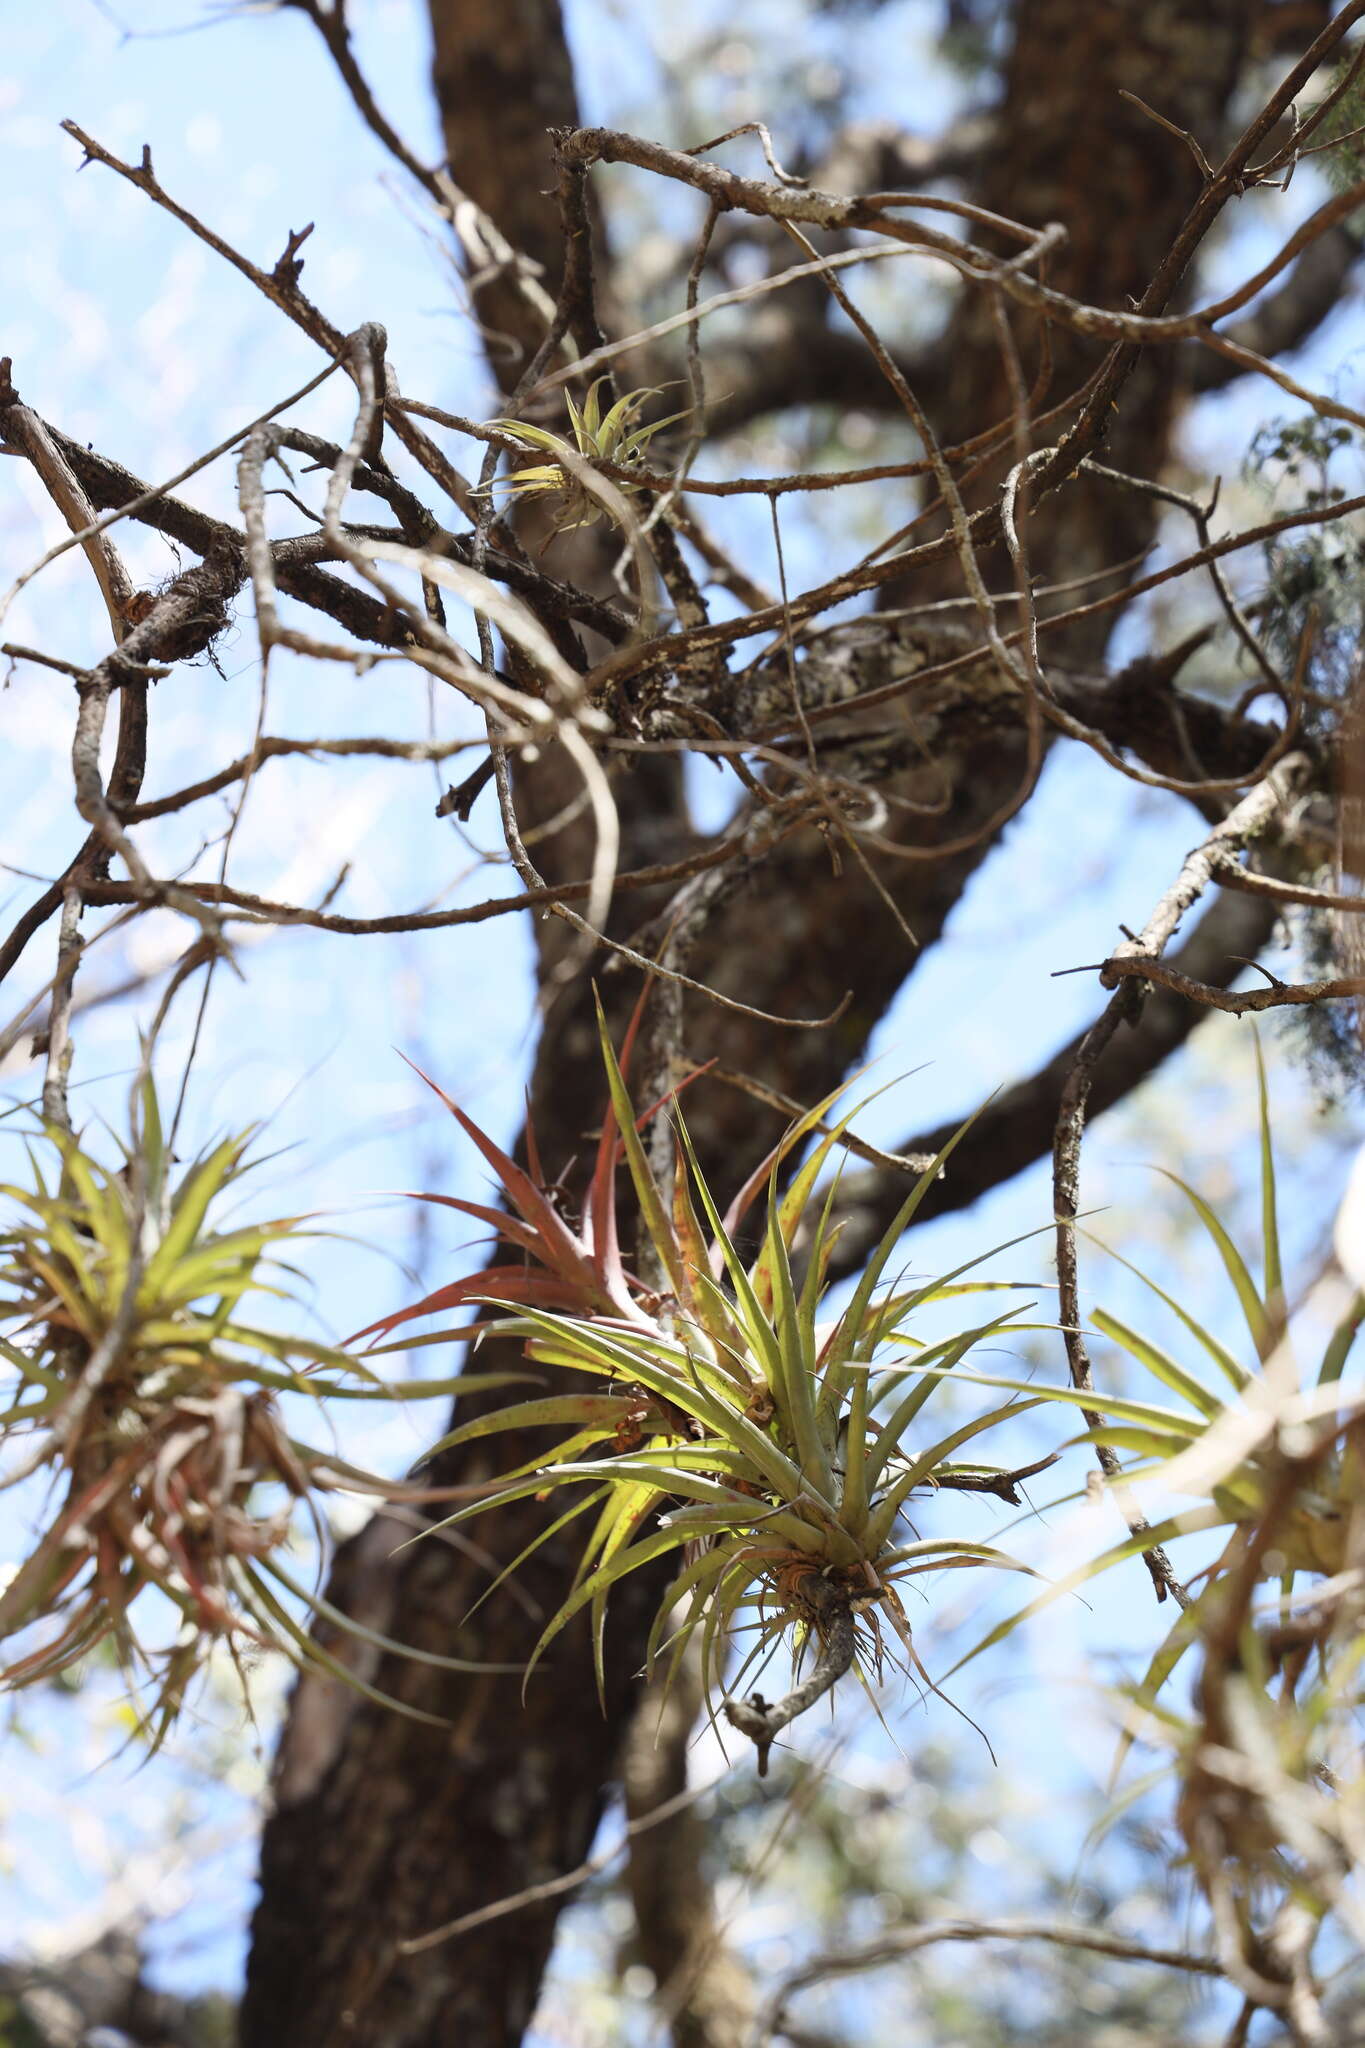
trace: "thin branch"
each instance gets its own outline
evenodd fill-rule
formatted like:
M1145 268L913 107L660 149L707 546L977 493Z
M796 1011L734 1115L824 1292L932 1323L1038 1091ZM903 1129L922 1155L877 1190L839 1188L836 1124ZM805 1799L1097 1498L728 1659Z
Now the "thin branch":
M51 1004L46 1031L47 1067L43 1085L42 1102L44 1122L60 1130L70 1132L67 1086L73 1055L70 1026L75 977L83 948L78 928L82 905L79 887L69 885L64 895L57 951L57 965L52 985ZM41 1048L35 1039L35 1052Z
M120 638L130 622L128 607L133 594L131 583L102 536L117 520L161 509L167 493L236 446L245 435L310 394L334 372L335 361L304 385L157 486L135 485L135 494L96 518L77 474L81 467L75 445L53 431L32 410L15 402L6 406L0 390L0 439L27 454L50 487L66 488L58 502L74 528L70 538L53 546L12 584L0 600L0 621L16 597L46 566L77 545L87 550L102 585L115 637ZM226 530L213 522L200 552L221 544ZM9 370L6 358L0 371Z
M538 884L519 893L453 909L400 912L369 919L353 918L317 908L280 902L217 883L189 878L174 885L222 909L223 921L232 921L236 913L255 923L304 926L358 937L438 929L485 922L496 917L530 909L552 909L561 902L588 897L593 885L591 878ZM615 878L615 889L653 888L732 861L745 847L743 835L723 838L695 855L622 873ZM126 883L99 881L86 885L86 901L96 904L124 904L140 900L135 889ZM345 751L344 741L334 750ZM652 962L642 963L653 972ZM302 743L309 752L313 743Z
M666 1821L707 1796L713 1787L705 1785L683 1791L627 1824L618 1842L586 1859L574 1869L558 1877L527 1887L514 1895L493 1902L423 1934L399 1942L398 1952L405 1955L420 1953L495 1920L574 1891L592 1877L612 1867L635 1836Z
M1239 1016L1292 1006L1309 1007L1329 1000L1356 999L1365 994L1365 977L1341 977L1304 984L1288 984L1275 980L1268 987L1239 991L1221 989L1199 982L1158 961L1119 957L1103 963L1099 971L1102 983L1107 986L1134 979L1151 981L1208 1008Z
M959 1211L1051 1153L1062 1094L1090 1028L1068 1041L1042 1067L988 1103L955 1153L948 1171L928 1189L920 1214L924 1218ZM1204 1012L1158 987L1143 1003L1136 1021L1112 1039L1093 1069L1089 1113L1092 1117L1115 1105L1160 1068L1196 1027ZM1246 896L1216 900L1174 959L1184 970L1201 979L1240 974L1244 959L1265 943L1275 923L1274 907ZM837 1210L841 1226L830 1263L831 1279L858 1272L905 1197L901 1175L881 1170L843 1178ZM935 1156L959 1130L961 1117L909 1136L900 1150Z
M825 1695L852 1666L856 1652L856 1631L854 1617L847 1592L815 1573L803 1586L802 1598L810 1608L813 1628L818 1630L820 1647L816 1665L806 1679L796 1685L778 1703L769 1703L757 1692L742 1700L728 1697L721 1704L730 1724L753 1741L757 1751L758 1777L767 1777L769 1750L780 1731Z
M1263 874L1243 866L1229 853L1220 857L1215 866L1215 877L1220 887L1234 889L1280 904L1299 905L1323 911L1352 915L1365 914L1365 895L1352 895L1333 890L1319 889Z
M1053 1145L1053 1191L1060 1318L1073 1386L1084 1393L1093 1387L1093 1378L1081 1313L1076 1229L1082 1140L1094 1068L1121 1024L1134 1022L1140 1006L1140 988L1130 984L1118 987L1108 1006L1083 1038L1062 1091ZM1134 980L1166 978L1159 960L1183 916L1215 880L1219 859L1267 832L1305 780L1308 764L1303 756L1290 756L1250 792L1188 857L1144 926L1100 976L1103 985L1114 988L1122 971L1119 960L1135 962ZM1150 1525L1123 1485L1121 1460L1110 1445L1096 1445L1097 1460L1134 1535L1143 1534ZM1184 1608L1190 1603L1163 1547L1155 1545L1143 1552L1159 1601L1170 1595ZM1104 1417L1095 1409L1083 1409L1090 1430L1102 1429Z
M1041 1921L1003 1919L994 1921L940 1921L899 1929L893 1928L865 1945L818 1955L783 1980L768 2003L753 2036L754 2048L761 2048L783 2031L786 2006L799 1992L834 1978L883 1967L930 1947L946 1942L1009 1941L1036 1941L1218 1979L1227 1974L1217 1958L1149 1946L1097 1928Z
M1039 619L1039 633L1054 633L1092 617L1129 607L1134 600L1203 566L1291 531L1334 523L1365 509L1365 494L1330 505L1307 506L1223 538L1100 598ZM586 679L589 688L612 688L699 654L783 629L787 615L780 603L746 615L641 643L602 660ZM896 582L956 549L954 536L947 534L891 557L847 570L791 599L790 616L799 623L851 598ZM808 714L813 725L895 699L923 679L927 671L908 681L895 682L836 705L812 707ZM968 524L978 550L1001 533L998 507L973 514ZM981 648L958 655L931 672L936 676L980 657ZM1022 628L1002 636L1010 645L1022 637Z
M955 240L921 223L896 220L892 211L910 207L950 210L981 217L981 211L928 194L896 193L844 198L741 178L718 165L702 164L684 154L619 131L582 129L558 137L561 155L570 163L624 162L691 185L727 206L787 225L805 224L829 231L876 228L888 238L946 262L966 280L996 286L1027 308L1086 336L1148 346L1194 338L1207 346L1218 342L1212 325L1251 301L1312 242L1358 208L1365 194L1365 180L1331 196L1289 237L1273 258L1235 290L1187 314L1124 313L1083 303L1039 282L1013 261L998 260L970 242ZM988 224L1020 241L1035 242L1034 231L991 215ZM1234 194L1223 173L1205 189L1219 188L1218 212ZM1365 9L1365 0L1356 0L1337 18L1338 40L1344 23ZM1201 226L1200 240L1212 221Z

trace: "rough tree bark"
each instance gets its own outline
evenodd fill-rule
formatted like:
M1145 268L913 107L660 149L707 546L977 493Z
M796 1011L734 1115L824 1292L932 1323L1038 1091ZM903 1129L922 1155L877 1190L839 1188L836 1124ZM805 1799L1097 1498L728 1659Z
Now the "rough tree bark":
M588 1850L617 1767L653 1592L636 1574L612 1610L605 1713L598 1708L583 1638L564 1636L522 1703L516 1678L458 1678L397 1658L366 1675L438 1725L375 1709L333 1681L310 1675L299 1683L279 1757L242 2022L243 2048L350 2042L362 2048L513 2048L530 2021L553 1934L557 1902L540 1903L413 1954L401 1945L439 1925L574 1868ZM1028 760L1019 704L986 665L919 695L882 733L895 755L889 835L917 858L870 852L881 893L814 830L787 839L708 925L689 971L761 1008L809 1018L853 998L831 1030L783 1032L688 998L686 1047L808 1103L837 1083L947 919L992 842L935 860L933 849L977 832L1017 790ZM1125 87L1216 151L1257 30L1254 0L1019 1L1002 102L972 196L1029 224L1062 221L1069 237L1052 278L1091 304L1122 307L1146 288L1199 185L1190 152L1118 94ZM572 70L555 0L431 0L437 92L453 178L557 284L560 257L548 128L576 124ZM489 1579L483 1554L430 1540L397 1551L408 1525L382 1514L339 1555L329 1597L416 1648L515 1662L537 1634L531 1603L552 1609L574 1561L573 1536L549 1546L469 1624L462 1619ZM532 1100L549 1171L565 1165L600 1116L598 1062L580 985L549 1010L538 1056ZM1150 499L1070 487L1034 519L1041 566L1073 576L1138 554L1154 530ZM972 294L928 376L941 440L964 438L1009 413L1008 377L988 303ZM1104 453L1114 467L1153 477L1167 455L1185 372L1179 350L1149 351L1125 386ZM1047 1148L1064 1061L1010 1098L939 1199L946 1207L1014 1173ZM671 856L695 843L677 768L652 764L616 777L626 867ZM690 1122L708 1168L731 1189L770 1141L778 1121L732 1090L702 1082L691 1094ZM1098 1073L1096 1101L1117 1096L1185 1035L1191 1013L1165 997ZM494 372L507 384L537 338L518 292L494 275L476 293ZM1204 976L1225 979L1266 934L1266 912L1244 903L1205 939ZM504 1561L530 1539L538 1511L524 1504L478 1524L479 1542ZM1054 333L1053 403L1095 367L1099 346ZM1132 745L1160 747L1168 679L1127 707ZM554 813L561 791L552 763L518 790L531 824ZM546 872L584 872L581 836L570 827L543 849ZM1107 620L1047 652L1083 665L1098 659ZM466 1482L487 1470L470 1452L437 1461L440 1479ZM1038 339L1021 319L1015 329L1027 376L1037 367ZM887 1191L869 1185L864 1209L873 1216Z

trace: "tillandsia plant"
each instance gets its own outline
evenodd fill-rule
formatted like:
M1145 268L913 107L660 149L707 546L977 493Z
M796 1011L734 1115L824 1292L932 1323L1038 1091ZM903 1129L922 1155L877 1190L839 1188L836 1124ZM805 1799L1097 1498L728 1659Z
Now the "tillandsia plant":
M1365 1606L1360 1567L1365 1548L1358 1512L1352 1569L1267 1599L1263 1584L1293 1506L1296 1475L1286 1470L1284 1483L1228 1567L1213 1579L1199 1604L1196 1640L1201 1654L1190 1701L1183 1707L1152 1697L1150 1685L1130 1705L1129 1733L1169 1757L1178 1788L1174 1815L1188 1861L1209 1906L1229 1974L1285 1983L1294 1960L1304 1966L1322 1918L1337 1910L1361 1939L1365 1929L1354 1881L1361 1862L1365 1768L1358 1721L1365 1694Z
M221 1228L210 1215L244 1174L250 1134L226 1139L177 1172L162 1131L154 1086L147 1078L134 1095L134 1127L119 1168L106 1167L70 1132L51 1125L28 1148L28 1181L0 1188L11 1213L0 1237L0 1361L9 1383L0 1410L0 1447L14 1454L0 1484L48 1480L47 1502L29 1552L0 1584L0 1643L36 1636L0 1670L0 1686L18 1687L55 1676L109 1640L131 1679L152 1681L157 1725L164 1732L212 1645L280 1647L361 1684L306 1634L281 1592L320 1607L283 1564L296 1508L329 1487L391 1494L399 1490L293 1437L279 1400L286 1393L387 1400L437 1391L429 1381L393 1385L333 1347L266 1330L242 1314L248 1295L287 1293L281 1283L292 1271L271 1254L303 1233L296 1216ZM172 1640L154 1648L135 1629L133 1609L154 1614L156 1592L171 1604Z
M824 1320L824 1282L834 1242L833 1191L817 1194L817 1182L850 1119L827 1130L781 1192L779 1170L830 1109L832 1097L796 1124L722 1217L677 1116L679 1147L671 1190L656 1185L641 1138L636 1112L605 1027L601 1031L611 1099L579 1225L571 1226L546 1190L532 1137L524 1171L442 1096L498 1176L510 1214L447 1197L430 1197L493 1224L523 1263L485 1267L360 1333L385 1336L411 1319L475 1302L491 1306L496 1327L523 1338L530 1358L604 1381L606 1392L571 1392L517 1403L456 1428L439 1448L537 1426L561 1432L549 1450L506 1473L497 1492L457 1512L452 1522L513 1497L566 1495L564 1507L511 1566L577 1518L592 1517L572 1592L542 1630L526 1675L573 1616L589 1609L600 1685L608 1597L630 1572L670 1554L681 1568L656 1610L648 1663L668 1653L670 1674L690 1640L698 1641L708 1697L719 1687L730 1635L747 1624L754 1634L734 1689L784 1643L815 1660L808 1677L774 1705L757 1693L723 1700L727 1719L756 1743L761 1773L777 1733L856 1666L866 1682L898 1657L923 1677L897 1587L910 1577L949 1568L1028 1569L996 1546L966 1539L908 1540L901 1516L913 1493L937 1488L992 1492L1017 1500L1016 1484L1052 1458L1019 1471L953 1462L965 1444L1037 1403L1036 1393L1010 1398L933 1440L922 1414L937 1385L977 1344L1019 1324L1022 1307L930 1343L906 1327L922 1305L999 1283L959 1283L960 1272L901 1293L881 1287L892 1253L959 1138L917 1180L840 1315ZM624 1156L654 1277L649 1282L627 1271L619 1246L614 1183ZM756 1259L741 1258L733 1233L757 1195L767 1189L767 1219ZM804 1275L795 1268L798 1236L806 1243Z
M1092 1325L1174 1398L1174 1405L1117 1398L1098 1388L1082 1398L1106 1419L1079 1439L1129 1455L1121 1483L1152 1482L1165 1494L1192 1495L1192 1504L1083 1565L988 1635L970 1654L987 1649L1040 1606L1154 1544L1198 1533L1214 1535L1214 1555L1190 1584L1196 1591L1137 1682L1122 1692L1124 1729L1116 1770L1137 1738L1166 1752L1178 1777L1177 1822L1233 1971L1273 1966L1262 1934L1270 1900L1294 1900L1318 1914L1341 1901L1348 1871L1359 1861L1365 1773L1356 1718L1365 1697L1365 1387L1346 1371L1365 1309L1365 1296L1328 1270L1292 1313L1283 1268L1269 1093L1258 1043L1261 1234L1260 1278L1207 1198L1175 1174L1166 1174L1185 1199L1237 1301L1249 1341L1242 1357L1125 1258L1119 1260L1172 1311L1194 1348L1193 1366L1103 1309L1092 1313ZM1171 1704L1162 1692L1190 1651L1199 1653L1191 1700Z
M1298 1362L1318 1316L1305 1314L1297 1331L1285 1291L1268 1089L1259 1044L1257 1048L1262 1235L1261 1281L1208 1200L1176 1174L1158 1168L1183 1194L1232 1288L1250 1340L1250 1358L1240 1358L1169 1293L1114 1249L1094 1239L1173 1313L1203 1357L1197 1370L1102 1308L1092 1312L1092 1326L1176 1398L1176 1407L1090 1389L1047 1388L1043 1398L1086 1407L1106 1418L1073 1441L1133 1454L1122 1482L1153 1479L1166 1490L1194 1494L1196 1504L1089 1561L1032 1604L1026 1612L1158 1541L1211 1530L1228 1531L1228 1546L1201 1577L1216 1578L1241 1555L1274 1503L1278 1534L1262 1576L1292 1581L1297 1573L1335 1575L1345 1568L1355 1510L1365 1495L1365 1389L1342 1378L1365 1313L1365 1294L1352 1288L1305 1373ZM1188 1613L1170 1634L1169 1650L1189 1645L1198 1626ZM969 1654L979 1655L1024 1617L1018 1615L998 1628ZM1164 1645L1152 1672L1163 1681L1173 1667ZM1003 1389L1016 1383L992 1377L979 1383ZM1285 1501L1286 1469L1299 1475Z
M1331 1577L1345 1570L1356 1516L1365 1494L1365 1416L1360 1383L1342 1379L1365 1312L1365 1295L1353 1290L1337 1310L1307 1372L1299 1364L1325 1297L1313 1302L1314 1315L1291 1316L1284 1281L1269 1096L1259 1043L1257 1049L1262 1240L1260 1282L1209 1201L1177 1175L1159 1169L1181 1191L1231 1286L1249 1337L1249 1357L1240 1358L1181 1304L1122 1256L1103 1246L1171 1310L1203 1358L1197 1370L1102 1308L1092 1313L1093 1326L1176 1398L1176 1406L1118 1398L1099 1390L1082 1396L1052 1389L1047 1398L1082 1401L1106 1419L1078 1439L1133 1455L1124 1480L1156 1479L1164 1490L1191 1493L1195 1504L1158 1529L1119 1545L1062 1582L1066 1589L1158 1540L1204 1531L1227 1531L1227 1545L1203 1576L1213 1585L1257 1545L1268 1514L1275 1513L1276 1541L1264 1549L1261 1578L1283 1580L1288 1593L1298 1573ZM1200 1629L1201 1604L1197 1600L1176 1625L1154 1661L1144 1689L1149 1692L1163 1683Z
M1283 1270L1270 1104L1261 1049L1257 1042L1262 1236L1261 1283L1212 1207L1196 1190L1177 1180L1229 1279L1245 1321L1252 1357L1240 1360L1174 1302L1170 1304L1223 1383L1212 1387L1110 1315L1096 1314L1096 1325L1181 1399L1193 1416L1193 1431L1098 1432L1176 1489L1201 1495L1192 1524L1229 1533L1196 1598L1171 1631L1130 1696L1129 1730L1171 1750L1178 1782L1177 1822L1233 1970L1287 1979L1283 1931L1293 1923L1309 1943L1320 1915L1349 1902L1345 1887L1359 1856L1359 1821L1365 1776L1357 1723L1365 1642L1365 1417L1359 1380L1345 1375L1365 1311L1365 1296L1328 1275L1292 1315ZM1174 1710L1157 1696L1189 1649L1200 1652L1191 1713Z
M628 393L602 412L600 394L609 381L604 375L590 386L580 410L571 393L565 392L572 442L548 429L504 417L491 423L530 451L549 454L551 461L522 468L497 483L514 496L548 496L555 501L551 508L554 533L593 524L607 512L606 493L596 494L573 472L582 462L604 462L623 469L638 463L652 438L688 415L684 410L643 426L636 424L643 407L658 394L658 387L646 387ZM629 493L632 486L616 482L615 489Z

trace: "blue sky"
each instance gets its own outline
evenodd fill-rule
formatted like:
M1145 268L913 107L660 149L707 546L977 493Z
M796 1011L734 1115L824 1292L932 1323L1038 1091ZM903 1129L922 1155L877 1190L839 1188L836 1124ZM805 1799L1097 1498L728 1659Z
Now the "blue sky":
M52 0L11 11L0 56L2 351L27 402L147 478L166 475L306 379L320 364L313 345L142 196L81 156L57 124L69 118L132 160L148 141L164 186L260 262L311 220L304 285L339 328L382 318L404 390L460 411L489 412L493 400L436 224L356 121L309 24L288 10L244 9L207 20L192 0ZM530 1045L529 934L520 920L395 940L281 934L244 949L245 982L220 974L196 1068L187 1145L263 1118L279 1156L264 1176L281 1206L326 1207L376 1248L318 1244L309 1260L317 1325L334 1337L384 1311L411 1290L394 1263L414 1257L412 1213L381 1191L415 1184L477 1194L481 1178L395 1050L411 1053L500 1137L515 1131ZM889 1142L961 1112L1038 1063L1096 1011L1094 982L1053 972L1107 954L1119 920L1138 926L1200 828L1192 813L1128 787L1095 804L1093 762L1059 751L1037 797L957 909L946 944L928 960L877 1035L883 1075L909 1074L868 1113L866 1133ZM139 1774L127 1757L98 1770L121 1736L114 1709L44 1698L25 1704L14 1735L26 1765L0 1797L0 1917L38 1946L65 1940L132 1856L160 1857L161 1965L175 1982L229 1982L240 1958L261 1761L212 1702L208 1727ZM374 762L318 764L271 762L253 795L233 863L238 886L314 900L348 869L338 902L358 913L476 898L511 883L432 817L438 787L429 771ZM1084 1192L1127 1228L1160 1211L1141 1163L1156 1159L1239 1194L1252 1099L1249 1036L1226 1020L1208 1031L1143 1103L1097 1129ZM80 835L66 792L71 705L62 679L25 666L6 684L0 859L31 875L58 872ZM251 622L244 616L210 664L180 672L154 695L148 791L168 789L249 745L259 705ZM418 672L319 670L285 655L271 669L267 730L325 735L372 731L473 733L462 707L433 699ZM643 19L666 55L682 34L677 15L615 0L569 7L589 117L642 119L661 82L636 33ZM856 111L929 123L959 90L925 55L936 8L905 4L859 26L850 66L868 81ZM389 115L424 157L436 155L422 7L412 0L355 3L358 52ZM1301 1255L1313 1255L1347 1162L1349 1129L1318 1125L1296 1076L1277 1075ZM104 630L83 562L68 554L26 592L4 632L81 662L102 652ZM1048 1217L1048 1189L1037 1171L913 1241L915 1268L939 1271ZM95 1008L80 1026L75 1101L114 1118L135 1046L132 1007ZM35 481L10 460L0 465L0 557L6 582L62 530ZM1249 432L1275 406L1240 385L1191 423L1190 447L1235 475ZM91 989L173 958L178 923L162 912L84 967ZM366 1457L399 1471L417 1455L444 1411L412 1409L367 1436ZM742 49L694 90L721 125L747 116L754 89ZM1302 367L1330 382L1360 343L1354 302L1325 329ZM792 583L827 560L829 531L792 513L784 537ZM149 858L162 873L195 850L192 829L171 819L145 830ZM1007 1769L1028 1772L1035 1721L1019 1713L992 1723ZM1076 1615L1041 1632L1030 1654L1037 1672L1082 1649ZM321 434L350 426L340 379L308 401L299 418ZM163 1848L169 1815L214 1845L213 1876ZM125 538L134 572L151 581L177 566L166 543L138 532ZM207 508L234 516L233 467L225 460L187 489ZM767 520L733 513L756 574L772 574ZM810 90L847 52L831 31L796 68ZM5 994L14 1009L51 971L42 938ZM193 1012L182 1004L163 1045L166 1082L176 1085ZM1298 211L1271 223L1261 206L1244 230L1250 266ZM754 47L788 19L782 0L769 0L743 23ZM1011 1255L1010 1272L1047 1280L1046 1241ZM13 1100L30 1096L37 1071L16 1061L0 1077ZM32 886L17 873L0 877L9 917ZM474 815L475 850L494 844L488 803ZM1084 1770L1101 1770L1099 1734L1078 1743ZM446 1272L462 1232L437 1240Z

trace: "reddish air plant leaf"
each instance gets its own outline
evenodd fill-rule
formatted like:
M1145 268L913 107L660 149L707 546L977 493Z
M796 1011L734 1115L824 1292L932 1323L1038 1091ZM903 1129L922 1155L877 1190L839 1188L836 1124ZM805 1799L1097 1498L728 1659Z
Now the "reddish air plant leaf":
M452 1208L490 1226L502 1240L537 1258L567 1281L591 1285L596 1280L591 1263L580 1248L572 1261L562 1260L555 1245L547 1245L536 1227L491 1206L452 1196L404 1191L406 1198Z
M546 1185L545 1177L531 1113L531 1097L529 1088L524 1091L525 1118L524 1126L528 1163L531 1176L537 1185L542 1187Z
M608 1095L584 1216L585 1235L607 1268L624 1277L620 1255L615 1196L616 1171L622 1148L614 1103ZM632 1015L622 1047L622 1072L626 1071L635 1040L647 986Z
M614 1303L631 1302L630 1282L621 1257L615 1192L616 1172L621 1149L614 1108L608 1103L582 1219L582 1236L588 1255L594 1259L609 1297Z
M585 1237L599 1249L605 1271L618 1277L623 1289L627 1283L620 1258L615 1197L616 1169L629 1148L621 1128L615 1096L609 1091L585 1218ZM667 1269L686 1280L690 1271L705 1269L691 1266L675 1224L669 1235L667 1209L662 1208L664 1240L655 1247ZM708 1061L696 1067L640 1113L632 1115L632 1139L715 1061ZM647 980L631 1015L615 1067L623 1085L628 1081L630 1062L652 984ZM604 1037L604 1052L609 1050Z
M640 1209L641 1225L677 1299L686 1301L690 1294L690 1283L669 1214L639 1135L640 1126L608 1033L604 1009L599 994L594 990L599 1035L610 1093L620 1131L626 1162Z
M411 1061L407 1063L439 1097L491 1167L510 1208L506 1211L460 1197L416 1193L412 1198L444 1206L488 1225L502 1241L535 1264L490 1266L434 1291L421 1301L375 1321L346 1341L384 1337L408 1322L446 1310L491 1301L607 1317L649 1327L621 1257L616 1206L616 1172L624 1147L615 1106L608 1102L578 1230L560 1214L546 1188L539 1150L528 1116L526 1138L529 1171L523 1168L476 1124L440 1086ZM646 989L632 1015L622 1048L622 1070L629 1058L642 1018ZM649 1118L633 1119L636 1129Z
M581 1293L551 1273L538 1273L519 1266L491 1266L441 1288L416 1303L375 1321L346 1340L349 1345L368 1337L381 1337L410 1321L448 1309L488 1303L506 1302L529 1307L573 1310L581 1305ZM455 1334L462 1340L484 1325L461 1330Z
M542 1188L466 1114L441 1087L410 1060L409 1064L446 1106L492 1167L509 1200L527 1223L538 1228L546 1248L554 1246L572 1261L581 1250L581 1246Z

